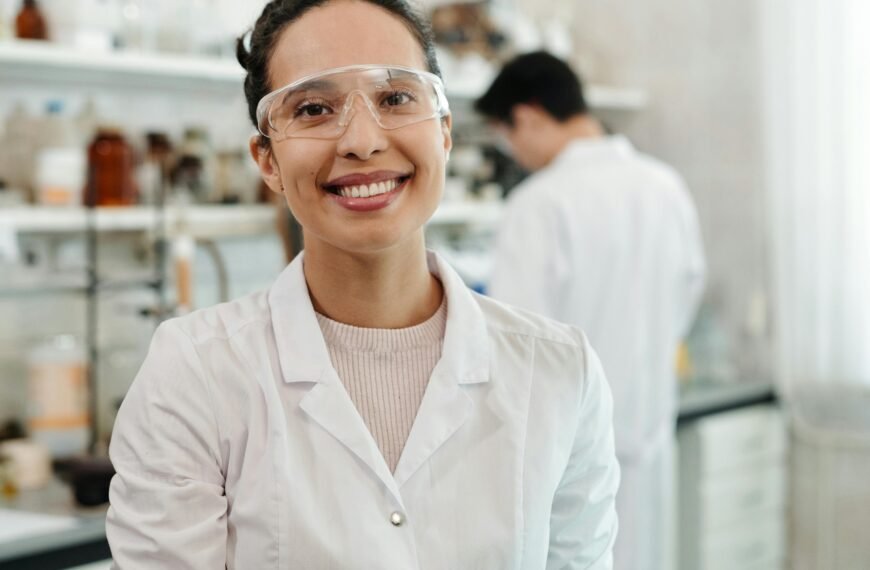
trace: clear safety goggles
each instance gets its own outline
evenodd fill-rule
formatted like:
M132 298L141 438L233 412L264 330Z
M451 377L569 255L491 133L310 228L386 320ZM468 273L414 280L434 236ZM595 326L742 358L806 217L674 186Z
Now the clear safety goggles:
M360 106L366 107L381 129L391 130L450 114L442 80L436 75L421 70L397 66L356 65L332 69L302 78L263 97L258 104L256 113L259 133L276 142L289 138L335 139L342 134Z

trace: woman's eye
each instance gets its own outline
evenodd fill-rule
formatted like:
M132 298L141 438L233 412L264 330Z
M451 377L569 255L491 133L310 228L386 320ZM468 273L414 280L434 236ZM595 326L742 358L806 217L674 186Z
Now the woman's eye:
M409 93L405 92L394 92L386 96L385 103L389 106L400 106L408 104L414 100L413 96Z
M328 114L329 110L326 106L319 104L305 104L296 108L295 117L319 117Z

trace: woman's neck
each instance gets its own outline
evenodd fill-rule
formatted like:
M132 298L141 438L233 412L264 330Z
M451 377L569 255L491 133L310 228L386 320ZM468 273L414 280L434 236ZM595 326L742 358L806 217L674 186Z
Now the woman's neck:
M414 243L400 245L388 250L371 253L352 253L336 249L321 243L305 244L304 271L310 294L315 310L333 320L360 327L373 328L404 328L422 323L436 312L442 300L443 292L440 282L429 272L422 235Z

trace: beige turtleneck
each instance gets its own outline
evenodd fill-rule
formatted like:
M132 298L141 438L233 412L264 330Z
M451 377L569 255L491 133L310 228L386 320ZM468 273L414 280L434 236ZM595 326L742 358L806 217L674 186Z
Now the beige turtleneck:
M317 318L329 351L332 364L384 457L390 470L394 472L415 418L432 372L441 355L446 324L447 307L445 297L436 313L426 321L416 326L399 329L360 328L332 320L318 313Z

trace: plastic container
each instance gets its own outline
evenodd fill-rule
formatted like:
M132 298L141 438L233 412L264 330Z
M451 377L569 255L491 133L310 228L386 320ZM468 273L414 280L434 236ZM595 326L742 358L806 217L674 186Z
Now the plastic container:
M870 526L870 485L866 484L870 470L870 386L840 385L805 386L796 391L791 399L792 427L792 512L791 569L796 570L849 570L868 567L870 563L870 543L867 539L867 530Z
M22 490L32 490L44 487L52 480L52 470L50 452L43 444L24 439L14 439L0 443L0 455L5 456L8 462L9 474L16 488Z
M87 363L84 349L74 335L59 335L33 349L29 355L28 376L28 431L32 439L46 446L54 458L68 457L86 452L89 440L89 416L87 374Z
M22 102L17 102L11 112L7 115L0 144L0 162L2 166L3 176L8 188L15 189L23 191L27 200L32 200L31 192L33 188L33 177L35 166L35 156L38 146L37 136L41 127L40 121L29 113Z
M37 155L35 181L37 202L42 205L51 206L79 206L82 202L82 192L85 182L85 176L86 162L83 150L72 147L67 148L49 148L43 150Z

